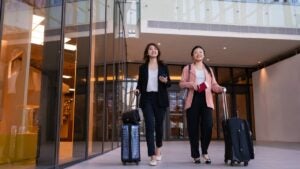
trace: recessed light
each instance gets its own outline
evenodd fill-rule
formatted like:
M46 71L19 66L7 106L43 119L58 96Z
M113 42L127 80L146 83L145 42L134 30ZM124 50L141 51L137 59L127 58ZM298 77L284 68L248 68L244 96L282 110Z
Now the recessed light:
M159 46L162 44L159 42L156 44Z
M208 58L205 60L209 62L211 60Z
M71 79L73 77L68 75L63 75L63 78L66 79Z
M262 62L260 61L256 62L259 64Z
M224 45L223 50L226 50L228 48L225 46Z

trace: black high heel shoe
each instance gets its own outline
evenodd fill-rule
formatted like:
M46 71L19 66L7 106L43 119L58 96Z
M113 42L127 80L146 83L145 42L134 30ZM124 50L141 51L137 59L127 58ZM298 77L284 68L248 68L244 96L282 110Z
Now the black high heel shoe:
M194 163L196 164L200 164L201 163L200 158L194 158Z

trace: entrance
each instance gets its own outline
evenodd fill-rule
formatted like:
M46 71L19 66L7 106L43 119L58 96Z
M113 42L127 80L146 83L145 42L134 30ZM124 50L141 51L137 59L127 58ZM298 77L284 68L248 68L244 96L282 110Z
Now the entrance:
M166 117L166 127L165 132L167 140L179 140L188 139L187 127L186 120L186 113L184 110L184 100L180 96L180 91L169 91L170 107ZM251 130L252 128L252 123L253 115L250 109L251 106L249 86L243 85L238 86L233 86L227 87L227 91L228 91L226 95L227 99L229 117L237 117L248 120ZM224 118L224 113L222 103L222 98L221 94L215 94L214 99L215 108L213 112L213 126L212 139L223 139L222 122Z

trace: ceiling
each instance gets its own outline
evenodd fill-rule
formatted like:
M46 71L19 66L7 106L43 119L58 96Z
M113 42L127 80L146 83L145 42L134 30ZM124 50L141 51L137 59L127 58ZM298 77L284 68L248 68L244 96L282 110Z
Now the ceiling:
M163 34L158 34L142 33L139 38L127 38L128 54L128 62L142 62L144 48L149 42L160 43L161 58L165 63L172 64L186 64L191 62L192 60L190 53L192 48L196 45L202 46L206 51L206 55L205 62L210 65L221 66L248 67L254 67L269 61L283 54L300 47L300 40L279 40L269 39L247 38L216 37L206 36L177 35Z

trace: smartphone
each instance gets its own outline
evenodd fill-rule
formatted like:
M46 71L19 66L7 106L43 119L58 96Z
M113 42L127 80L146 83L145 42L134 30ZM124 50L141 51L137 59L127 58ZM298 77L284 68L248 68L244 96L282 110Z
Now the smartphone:
M159 76L165 77L166 79L167 75L165 74L160 74Z

